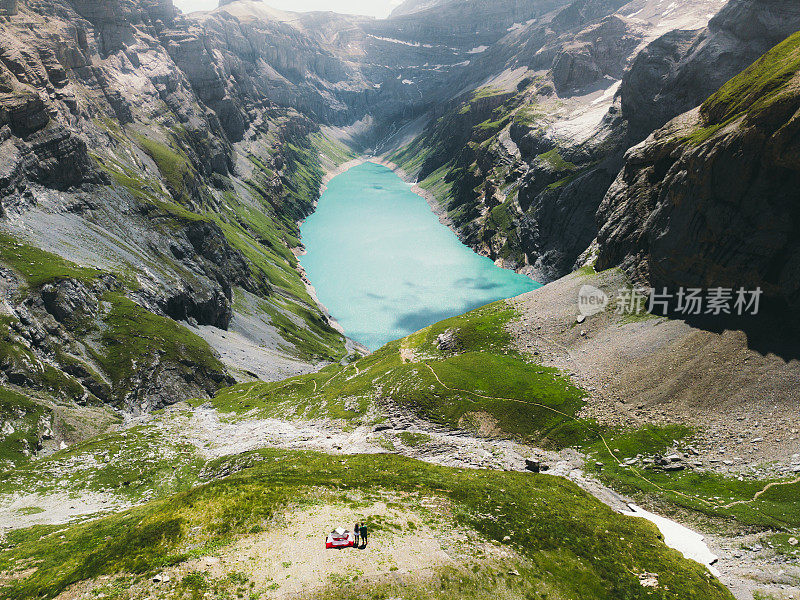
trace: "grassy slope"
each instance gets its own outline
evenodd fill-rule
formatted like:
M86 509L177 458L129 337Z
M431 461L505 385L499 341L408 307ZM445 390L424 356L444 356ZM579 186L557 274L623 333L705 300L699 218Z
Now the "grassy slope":
M334 418L366 423L381 420L369 407L389 401L412 411L423 418L447 426L471 429L476 414L489 414L504 435L549 448L576 447L605 465L598 475L605 483L641 498L655 498L714 517L746 525L792 531L800 527L800 504L796 500L800 484L775 487L755 501L727 507L732 502L748 501L770 481L751 479L740 480L708 472L689 471L668 473L643 468L642 463L626 466L619 463L638 455L666 454L674 446L689 444L694 431L681 426L655 427L633 430L606 427L576 416L583 404L583 392L558 370L541 366L531 357L522 356L512 349L505 323L516 316L506 303L500 302L439 323L397 342L392 343L346 367L335 365L317 373L268 384L244 384L223 390L211 401L222 412L286 418ZM437 349L436 337L448 329L457 331L460 347L457 354L444 354ZM400 352L402 348L414 351L421 362L403 362Z
M0 315L0 366L5 370L24 374L25 379L44 394L63 399L81 397L86 391L76 379L39 358L31 349L28 342L15 333L14 326L19 323L14 317ZM61 278L71 278L89 282L99 274L98 270L78 266L57 256L16 240L7 234L0 233L0 262L11 267L22 277L23 293L38 289L45 284ZM11 435L0 435L0 460L15 463L27 459L29 453L35 450L38 442L39 420L51 412L40 401L22 396L19 392L3 389L0 395L0 412L17 430Z
M500 136L512 123L535 128L535 121L544 115L537 108L527 88L514 95L491 88L481 88L428 126L424 132L407 145L391 154L389 159L411 174L425 172L419 186L429 191L445 210L456 227L462 227L473 220L480 223L480 240L496 248L497 256L523 265L526 261L517 229L522 210L516 203L520 176L514 173L512 164L506 158L506 151L501 148ZM550 190L558 189L579 175L581 168L563 159L557 148L533 158L557 174L562 178L548 186ZM495 197L500 204L493 207L484 218L478 209L484 194ZM495 96L499 104L487 117L481 101ZM460 146L453 147L453 131L464 131L468 133Z
M71 490L117 488L136 481L128 492L133 500L162 495L194 485L201 466L204 472L225 472L228 461L258 466L239 475L108 518L69 528L61 539L42 526L11 534L9 550L0 553L0 569L23 565L32 555L43 561L29 578L12 584L4 593L12 599L54 593L72 581L118 571L147 573L164 565L207 553L236 535L259 530L286 505L314 495L314 489L387 488L445 494L459 506L458 517L495 540L508 536L536 567L522 576L536 578L536 589L556 598L635 598L646 592L632 575L656 571L664 588L646 597L706 598L729 597L692 566L687 575L684 561L665 566L664 560L679 560L657 543L647 525L635 521L625 522L565 481L556 478L484 471L459 472L389 456L330 457L311 453L261 451L204 464L190 449L171 448L144 429L97 439L5 475L3 494L30 487L31 480L39 480L37 490L46 492L53 479L46 475L63 464L107 464L102 468L79 471L70 476ZM334 365L321 372L272 384L246 384L223 390L213 403L233 419L239 413L292 417L325 417L353 420L370 419L370 405L388 398L430 419L452 426L477 409L493 416L506 435L554 446L577 446L606 463L600 478L629 492L652 495L713 516L759 526L779 527L787 531L800 525L796 485L773 488L756 503L723 508L730 500L751 498L765 483L698 473L659 473L620 466L618 458L661 452L692 433L684 428L648 428L638 431L613 430L571 417L581 406L582 393L557 372L526 361L512 350L505 325L516 314L502 301L427 328L346 367ZM435 339L445 330L456 331L458 353L441 353ZM381 589L352 591L353 597L380 597ZM413 351L418 362L402 362L400 349ZM418 591L420 597L437 597L430 589ZM438 382L426 365L430 366L447 387ZM152 448L163 446L166 451L152 455ZM409 445L425 441L408 437Z
M709 471L688 469L683 471L671 472L643 468L641 464L629 466L620 463L618 459L627 459L641 455L666 454L672 447L691 444L692 432L684 427L648 427L638 430L608 432L605 437L606 443L594 443L582 448L592 457L604 464L597 477L606 484L643 501L654 500L667 512L686 509L716 520L719 525L727 525L736 528L743 526L794 532L800 531L800 483L791 483L792 479L764 480L749 478L741 480ZM784 485L773 487L753 501L753 497L771 483L780 483ZM614 451L613 457L608 448Z
M153 227L180 230L190 221L205 220L218 223L230 244L242 252L250 266L253 288L262 290L263 300L258 307L271 321L285 341L282 349L305 360L337 360L346 354L343 336L329 325L304 287L292 249L300 243L297 221L311 208L323 178L322 162L331 167L352 158L347 148L316 133L281 145L270 139L265 145L272 152L281 151L285 167L280 178L257 158L251 179L235 192L223 192L222 203L202 209L190 195L189 182L201 180L183 151L179 134L165 136L169 144L141 136L110 121L97 123L120 144L113 154L95 155L95 160L111 177L117 188L126 191L142 203L153 207ZM88 319L78 324L81 336L90 342L84 349L61 347L53 360L41 360L23 339L14 333L15 319L0 316L0 364L26 374L27 385L60 402L83 398L94 404L99 400L64 369L74 368L94 374L94 385L119 398L128 392L141 366L157 358L174 363L178 370L200 370L222 376L226 371L206 342L169 319L149 313L126 298L124 290L137 285L129 272L116 273L122 290L104 295L105 309L99 320ZM0 264L10 266L22 279L19 297L38 293L40 286L65 277L90 283L103 272L91 267L79 266L0 231ZM47 409L33 397L24 412L16 398L17 392L0 395L0 412L17 415L14 435L0 435L0 458L6 466L27 458L22 449L37 447L37 421ZM126 149L137 147L152 159L162 179L147 173ZM210 188L202 190L206 201L213 192ZM165 267L155 263L150 266L157 271ZM193 273L179 272L190 281ZM280 127L270 127L271 137Z
M107 293L103 298L110 308L98 324L86 319L80 326L83 335L87 337L97 336L98 348L92 354L116 386L123 384L117 391L125 391L124 382L134 374L135 366L157 351L164 358L175 362L190 361L193 366L222 374L225 370L205 341L172 320L149 312L135 304L120 293ZM100 274L99 270L76 265L53 254L5 236L0 251L0 261L10 266L21 275L27 287L26 293L35 293L43 284L60 279L76 279L89 282ZM12 335L10 327L14 319L3 316L0 320L0 360L17 362L26 367L30 379L41 388L66 398L80 397L84 391L82 386L73 378L45 362L40 361L22 340Z
M121 500L139 502L155 496L160 497L188 489L198 483L198 474L205 463L198 455L195 447L176 443L154 428L139 426L122 431L103 434L73 445L68 448L5 472L0 479L0 495L7 496L18 493L37 494L59 493L79 498L88 492L109 492Z
M796 110L798 93L798 72L800 72L800 32L791 36L764 55L744 71L726 83L700 107L700 124L686 139L695 144L703 143L727 125L744 118L749 125L757 124L761 116L767 114L778 105L778 114L782 103L789 112L784 115L786 122Z
M499 427L510 435L539 444L561 446L586 437L585 429L571 418L581 407L583 393L556 370L529 363L510 348L510 339L503 325L515 314L504 302L498 302L463 316L449 319L429 327L403 340L388 344L371 355L346 366L335 365L316 373L269 384L244 384L223 390L212 402L223 411L241 412L257 409L261 414L286 417L363 419L373 403L388 399L434 422L454 427L465 426L464 420L477 413L487 413L497 420ZM460 346L459 354L445 355L438 350L436 336L448 329L457 329ZM404 363L400 353L401 347L415 352L424 361ZM508 400L486 399L480 395L508 398Z
M738 117L746 113L753 117L788 96L797 94L796 86L793 82L800 71L800 31L771 50L740 74L729 81L702 105L701 112L707 125L719 124Z
M311 210L324 175L320 155L324 153L328 163L338 164L350 158L349 150L317 133L278 142L275 131L280 129L282 119L276 116L277 121L266 136L264 145L267 155L248 157L254 168L250 178L234 185L235 192L222 192L220 202L212 206L197 202L189 203L189 192L186 181L196 177L188 159L176 144L167 144L135 134L125 137L126 132L117 127L113 130L120 142L139 145L155 163L166 186L166 190L154 185L137 167L110 156L98 157L101 165L118 184L139 200L164 211L168 228L179 226L182 220L204 220L213 222L220 226L229 244L244 255L250 267L252 287L264 290L265 303L262 307L286 341L284 349L305 360L337 360L345 355L344 341L339 332L329 326L308 293L298 271L298 262L291 249L299 245L299 229L297 223ZM278 151L285 166L280 177L268 166ZM294 322L287 314L297 317Z
M20 394L0 386L0 422L13 428L13 432L0 434L0 465L5 464L15 463L26 457L28 453L35 451L38 443L39 422L46 412L45 407Z
M225 373L225 369L204 340L175 321L151 313L121 294L109 293L103 297L112 307L104 318L104 329L100 337L102 350L94 357L108 375L115 389L127 391L129 382L139 375L141 367L156 354L163 361L176 365L180 368L199 369L209 373Z
M144 573L213 551L214 547L237 535L262 530L281 510L322 488L341 491L351 489L389 489L445 497L453 503L457 519L491 539L501 541L508 535L511 544L531 561L533 568L523 576L535 578L545 598L651 598L700 599L731 598L730 594L701 567L662 545L652 524L618 515L562 478L484 471L458 471L389 455L338 457L305 452L259 451L257 465L238 474L133 510L57 532L43 526L11 533L6 551L0 554L0 570L6 570L34 558L37 569L27 577L9 584L2 592L7 599L51 597L75 581L118 572ZM660 587L642 588L637 574L658 572ZM430 589L425 597L436 597L436 590Z
M0 262L9 266L22 276L27 284L34 289L55 280L68 278L85 281L90 280L100 274L99 270L76 265L53 254L34 247L18 240L6 233L0 232Z

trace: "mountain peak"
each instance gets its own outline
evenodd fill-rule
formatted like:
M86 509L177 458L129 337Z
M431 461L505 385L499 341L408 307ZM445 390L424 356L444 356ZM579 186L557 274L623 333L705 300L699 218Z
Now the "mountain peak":
M219 2L218 7L222 8L221 7L232 4L241 0L219 0ZM252 0L255 1L260 2L263 0Z

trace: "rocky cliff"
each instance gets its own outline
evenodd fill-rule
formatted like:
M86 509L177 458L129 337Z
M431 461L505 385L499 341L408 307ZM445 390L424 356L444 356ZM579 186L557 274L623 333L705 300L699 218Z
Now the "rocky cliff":
M796 200L800 177L800 33L783 42L731 80L698 108L677 118L627 153L625 166L610 189L599 210L600 229L597 268L620 265L641 285L676 290L680 287L763 288L765 299L780 307L797 310L800 287L800 208Z
M0 292L0 387L14 397L21 431L36 431L41 418L54 445L80 436L52 423L76 423L88 413L112 420L122 412L142 412L192 396L206 397L234 379L280 378L314 369L353 351L310 296L297 264L298 222L312 211L324 170L353 157L348 147L386 152L435 196L463 241L502 264L547 282L595 255L584 252L599 235L600 265L622 264L640 282L713 281L712 273L734 273L746 263L733 252L683 275L652 258L690 244L632 218L631 208L663 215L666 222L691 216L645 195L638 165L646 170L655 149L637 148L597 217L601 200L623 166L625 150L664 122L705 99L720 84L800 25L800 12L793 2L732 0L708 23L723 1L679 2L668 11L656 0L606 0L410 3L386 21L327 13L296 14L274 10L261 1L239 0L208 12L181 16L168 0L25 0L4 5L0 28ZM742 285L762 282L772 297L790 298L790 245L751 247L770 275L742 277ZM687 160L701 145L668 150ZM26 453L43 443L37 436L25 438ZM701 111L707 131L721 125ZM660 133L655 147L668 151Z
M345 342L307 291L292 250L298 243L298 221L312 211L325 166L347 159L347 150L321 136L311 95L302 113L270 100L270 83L256 71L265 58L249 54L268 24L249 26L226 14L195 21L180 16L169 1L32 0L20 3L17 14L0 21L0 390L14 398L15 430L31 433L17 438L11 455L20 456L91 433L86 415L102 413L105 424L118 418L113 411L143 412L192 397L208 397L237 379L286 377L346 355ZM312 68L328 69L321 58Z
M775 45L800 29L800 4L784 0L728 2L709 22L708 27L698 30L674 30L660 37L637 54L621 84L619 92L621 118L626 122L628 139L631 144L639 142L674 117L696 107L729 80Z
M622 165L621 134L604 126L603 122L630 61L652 39L675 22L655 10L651 3L613 0L578 0L510 31L502 40L476 57L468 71L478 89L456 99L443 118L434 118L420 137L391 157L405 168L416 173L450 214L463 241L506 266L524 271L540 281L549 281L570 271L580 255L596 236L595 214L600 201ZM721 6L722 2L681 5L682 23L700 25L707 23L708 11ZM474 116L464 126L470 129L471 143L451 152L453 117L463 122L463 115ZM486 114L472 110L474 97L499 99ZM638 18L636 14L650 11L651 19Z
M578 0L514 31L475 58L468 72L474 76L475 96L493 95L497 100L490 115L475 113L465 145L458 145L451 134L453 122L463 122L471 95L462 96L442 115L438 113L414 143L393 154L392 159L421 179L450 215L463 242L503 264L528 273L544 282L561 276L592 256L584 253L605 221L596 214L602 199L621 168L625 151L670 119L695 106L780 40L800 28L800 10L795 2L777 0L769 2L687 3L664 13L656 3L643 1L624 3L611 0ZM708 17L722 6L709 23Z

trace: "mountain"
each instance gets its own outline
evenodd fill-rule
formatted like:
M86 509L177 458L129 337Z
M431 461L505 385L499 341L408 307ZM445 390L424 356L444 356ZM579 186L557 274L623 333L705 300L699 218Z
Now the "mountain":
M442 0L405 0L392 10L391 16L397 17L398 16L404 16L434 7L443 3Z
M3 237L3 378L16 389L36 392L35 405L56 416L66 414L59 401L80 398L67 412L93 407L145 411L192 396L207 396L238 378L281 378L339 360L354 351L307 290L297 262L298 222L312 211L324 173L363 149L385 153L433 195L464 242L501 263L548 282L597 257L602 267L621 266L639 283L730 285L738 274L745 285L763 284L770 297L792 298L791 247L728 241L745 253L728 252L717 236L733 222L725 219L708 230L708 243L726 256L681 274L657 256L682 249L711 257L707 250L642 223L643 208L665 216L666 207L639 199L638 168L624 167L631 188L617 183L602 201L624 164L626 151L670 119L700 103L719 86L800 26L800 8L787 0L683 3L666 9L655 0L592 0L492 3L456 1L404 7L389 19L277 11L260 1L232 1L211 12L180 15L168 0L33 0L6 7L0 44L0 212ZM153 331L138 344L116 344L142 325ZM751 256L760 256L762 276L741 274ZM775 223L789 223L778 210ZM666 246L643 242L648 235ZM57 443L74 438L60 432ZM691 214L673 216L693 223Z
M239 0L209 12L181 15L168 0L32 0L7 6L0 44L0 212L3 240L2 377L15 392L36 396L19 421L44 410L56 445L83 437L56 424L97 409L113 422L116 410L144 412L193 396L208 397L236 379L288 377L339 360L357 350L336 329L308 290L297 263L298 223L312 211L324 173L362 150L384 152L433 195L464 242L501 263L547 282L598 256L601 267L623 266L638 283L730 284L750 256L761 256L763 276L739 274L743 285L763 284L770 297L791 301L791 246L763 246L760 237L738 247L750 249L684 273L652 267L659 255L682 249L711 257L709 252L642 223L643 207L665 216L666 207L638 200L637 169L625 166L632 188L616 183L605 202L603 198L625 163L625 152L671 118L700 103L717 87L800 26L800 11L794 2L732 0L709 20L722 1L683 3L666 10L655 0L590 0L494 3L452 1L429 6L409 5L385 20L318 12L301 14L274 10L262 2ZM135 344L118 343L138 328L150 331ZM29 453L44 443L38 434L21 451ZM723 249L712 227L708 244ZM658 238L665 248L643 242L646 236Z
M409 5L400 5L385 22L378 21L373 24L394 31L399 38L408 41L429 42L434 41L459 48L465 47L470 49L493 43L502 37L509 29L532 20L537 19L566 4L564 0L451 0L436 2L416 2Z
M139 413L195 395L207 397L239 378L288 376L346 356L345 341L308 292L292 249L298 246L298 222L313 209L325 166L348 159L348 151L320 136L319 126L300 112L271 103L255 85L256 77L242 79L249 66L225 46L215 51L193 33L200 26L176 14L170 2L76 2L22 2L17 15L0 23L0 163L3 317L0 365L3 381L32 396L32 404L18 414L20 422L44 413L51 446L80 439L85 428L79 415L116 408ZM36 434L16 450L30 455L43 440ZM229 30L230 44L246 41ZM218 32L229 22L221 18L213 30Z
M582 256L604 223L597 211L604 196L622 166L624 152L668 120L701 103L722 84L800 26L797 3L731 1L704 27L712 12L723 5L691 3L671 11L659 11L657 3L602 1L577 1L548 17L511 33L474 60L472 88L435 116L415 140L391 157L435 195L464 242L506 266L527 272L543 282L558 278L586 260ZM455 123L462 133L455 140L450 134Z
M0 0L0 596L5 598L426 597L731 599L795 593L799 496L796 413L800 383L794 313L798 291L798 117L800 113L800 8L795 0L406 0L388 19L277 10L258 0L224 0L217 9L184 16L167 0ZM386 162L420 189L464 242L502 265L551 283L540 290L437 323L370 354L346 337L318 301L299 264L300 224L313 210L326 179L360 156ZM639 287L762 288L767 322L618 313L621 294ZM375 544L319 562L324 534L336 523L367 522ZM575 298L587 291L609 297L604 311L576 318ZM712 535L670 537L678 528L632 505L634 501Z
M713 285L728 288L763 289L765 298L777 300L782 309L795 310L800 287L798 272L800 253L796 240L800 216L796 200L800 174L797 122L800 109L800 35L796 34L775 47L740 74L729 81L699 107L670 122L627 153L625 165L601 205L598 215L603 224L598 237L597 268L620 265L638 282L648 287L672 289Z

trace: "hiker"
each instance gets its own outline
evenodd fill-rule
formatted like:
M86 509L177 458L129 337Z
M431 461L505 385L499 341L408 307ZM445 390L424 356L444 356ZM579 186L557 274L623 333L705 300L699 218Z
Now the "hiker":
M356 522L354 528L354 534L355 538L354 543L354 547L358 547L359 546L359 542L360 526L358 522Z
M366 547L367 543L368 534L366 525L367 524L363 523L360 525L359 532L361 537L362 545L361 547L364 548Z

